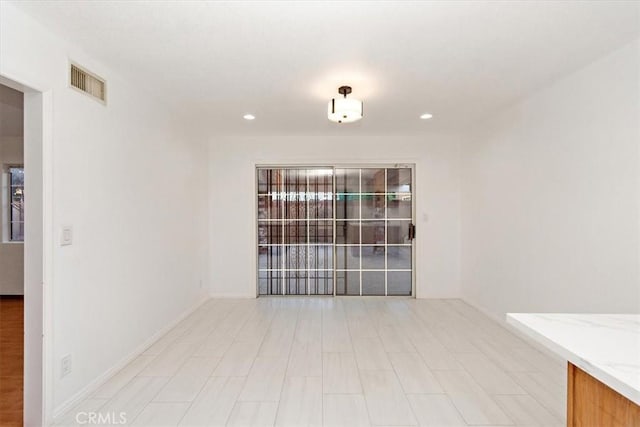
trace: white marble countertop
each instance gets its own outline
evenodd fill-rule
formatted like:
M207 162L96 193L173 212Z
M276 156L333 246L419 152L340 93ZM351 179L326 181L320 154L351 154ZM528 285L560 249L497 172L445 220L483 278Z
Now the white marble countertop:
M535 313L508 313L507 322L553 352L562 357L640 406L640 315L596 314L557 314Z

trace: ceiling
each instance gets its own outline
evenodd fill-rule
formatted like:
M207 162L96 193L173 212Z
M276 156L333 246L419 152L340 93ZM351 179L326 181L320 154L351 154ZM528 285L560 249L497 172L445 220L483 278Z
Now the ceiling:
M71 38L93 56L115 67L124 75L163 97L164 101L188 113L211 132L251 134L419 134L431 131L457 130L484 119L509 104L639 36L640 30L640 3L608 1L502 2L468 1L394 2L195 2L30 1L17 3L22 9L67 38ZM353 86L353 96L364 101L365 118L356 124L338 125L326 120L326 104L343 83ZM258 117L250 123L241 118L248 112ZM427 111L435 116L429 121L417 117Z
M7 137L19 137L23 136L23 93L8 87L0 84L0 138Z

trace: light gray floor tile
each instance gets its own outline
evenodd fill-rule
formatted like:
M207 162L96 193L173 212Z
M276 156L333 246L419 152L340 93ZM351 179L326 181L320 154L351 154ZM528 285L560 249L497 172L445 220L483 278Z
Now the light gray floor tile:
M194 353L198 346L196 343L188 342L190 343L177 343L167 348L153 359L138 375L143 376L173 376L179 369L188 357L189 357Z
M404 393L394 371L384 370L372 371L361 370L360 375L364 391L365 398L370 418L372 424L379 425L416 425L417 423Z
M160 427L177 426L180 421L191 404L187 402L153 402L148 404L139 416L135 420L132 424L137 426Z
M158 355L175 342L178 338L186 333L188 328L184 326L176 326L167 333L161 337L159 339L143 352L143 355L152 356Z
M416 394L425 393L443 393L444 391L432 373L426 365L419 354L415 353L389 353L388 355L405 393L412 393Z
M245 377L210 377L204 387L179 424L183 426L224 426L228 419L244 384Z
M292 345L295 332L295 320L290 323L284 322L275 323L274 321L264 338L258 354L261 356L272 357L288 357Z
M92 398L111 398L146 367L156 356L146 355L139 356L113 376L102 385L92 394Z
M276 420L276 426L317 426L322 425L322 379L317 377L287 377L282 392Z
M100 412L105 414L110 413L118 414L122 413L125 415L128 422L132 422L144 409L148 405L161 389L169 380L169 377L135 377L106 404L100 408Z
M548 411L534 399L530 396L526 395L499 395L494 397L497 402L516 424L517 426L538 427L560 427L564 424Z
M484 354L464 353L462 354L456 354L456 358L471 375L474 379L484 390L490 394L525 394L524 389L517 384L507 373L492 362Z
M362 389L360 381L358 367L353 353L323 353L323 393L362 393Z
M353 348L349 331L345 320L329 320L323 319L322 332L322 348L324 352L353 352Z
M414 345L412 344L410 339L400 327L396 326L383 326L379 328L379 335L384 347L385 351L389 353L411 353L417 351Z
M347 427L370 426L369 418L365 400L363 395L359 394L325 394L323 398L323 425L334 427Z
M464 419L469 424L483 424L506 425L513 425L512 421L497 404L473 379L467 372L461 371L434 371L434 374Z
M257 354L259 344L252 342L234 342L224 355L213 373L214 376L244 376L248 375L254 360Z
M205 338L194 354L197 357L216 357L221 358L233 343L234 339L231 335L221 331L215 331Z
M91 412L98 412L108 401L108 399L100 399L90 398L84 400L69 411L62 417L55 422L55 426L68 427L81 425L85 425L86 419L84 415Z
M315 311L306 317L299 317L296 328L294 338L294 344L320 344L322 337L322 329L321 312L317 310L317 314ZM304 314L299 315L304 316Z
M315 342L305 342L294 340L289 357L286 375L289 376L322 376L322 350L321 341L319 340Z
M356 359L359 369L364 370L391 370L392 368L389 359L379 338L375 337L373 338L357 338L353 340L353 346L355 351Z
M451 427L468 426L447 395L441 394L410 394L407 397L420 426L439 427Z
M566 412L566 392L560 388L544 374L538 373L512 373L515 379L525 390L531 396L554 415L560 419L564 419Z
M227 426L232 427L265 427L274 425L278 406L278 402L240 402L239 400L236 404L229 418Z
M258 356L255 360L239 397L239 401L278 401L280 398L280 394L285 375L287 359L282 358Z
M434 337L424 329L419 330L419 332L415 332L410 335L410 340L429 368L433 370L458 370L463 369L462 367L453 356L453 353L448 350Z
M220 358L215 358L193 357L186 360L184 364L178 371L162 389L154 399L155 402L189 402L194 400L219 362Z
M357 318L354 318L347 321L349 332L352 339L367 338L374 338L378 337L378 333L375 326L371 320L367 317L361 317Z

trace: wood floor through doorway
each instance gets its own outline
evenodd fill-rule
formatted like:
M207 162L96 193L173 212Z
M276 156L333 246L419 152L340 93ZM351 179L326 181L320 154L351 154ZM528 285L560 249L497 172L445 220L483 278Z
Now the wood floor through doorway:
M24 305L22 296L0 296L0 426L22 426L23 422L23 343L24 339L23 324Z

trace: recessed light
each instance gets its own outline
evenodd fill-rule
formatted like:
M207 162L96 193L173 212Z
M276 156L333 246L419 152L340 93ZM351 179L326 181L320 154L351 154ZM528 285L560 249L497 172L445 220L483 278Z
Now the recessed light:
M242 117L246 120L254 120L255 118L255 116L251 114L246 114Z
M421 115L420 114L420 119L427 120L425 119L430 119L434 116L433 115L429 113L425 113Z

